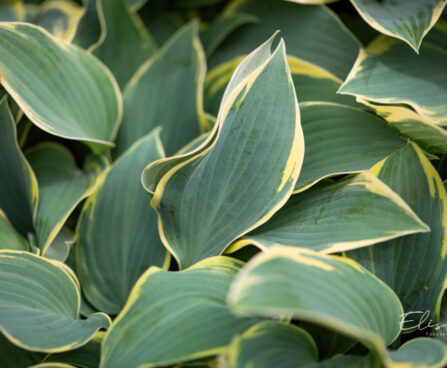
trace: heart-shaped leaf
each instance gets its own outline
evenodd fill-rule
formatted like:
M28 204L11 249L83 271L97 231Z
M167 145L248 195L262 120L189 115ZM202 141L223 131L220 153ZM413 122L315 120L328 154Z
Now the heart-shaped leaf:
M14 344L27 350L46 352L60 352L74 349L88 342L100 328L107 328L111 322L109 317L103 313L92 314L87 320L79 320L80 295L79 284L73 272L64 264L24 252L0 250L0 331Z
M40 28L26 23L1 23L0 28L1 39L0 50L2 57L0 61L1 83L32 122L42 129L57 136L84 141L96 150L103 150L112 145L122 115L122 103L119 89L113 77L106 67L94 57L77 47L61 41Z

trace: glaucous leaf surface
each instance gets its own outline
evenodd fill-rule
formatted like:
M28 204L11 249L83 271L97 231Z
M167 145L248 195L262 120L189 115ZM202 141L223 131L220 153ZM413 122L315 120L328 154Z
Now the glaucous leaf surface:
M97 3L98 11L101 21L101 38L104 40L92 52L109 67L116 79L120 87L123 88L142 63L146 61L149 57L153 55L157 48L156 44L136 14L131 14L126 4L126 0L101 0Z
M282 40L275 51L253 72L245 76L225 98L217 119L218 133L211 145L190 159L174 167L161 179L151 203L159 215L159 231L164 244L176 259L181 268L187 267L202 259L219 254L235 239L268 220L287 200L293 189L299 174L303 158L304 144L297 101L286 59L284 44ZM264 44L255 54L269 50L271 44ZM228 88L233 88L232 82Z
M276 212L271 219L264 224L250 232L230 246L229 250L235 250L247 245L253 244L264 250L275 245L280 245L307 248L324 253L336 253L367 246L383 241L414 233L430 231L429 227L423 223L406 203L386 185L370 173L362 173L337 183L326 185L321 185L291 197L283 208Z
M72 40L75 35L79 21L84 11L76 3L59 0L52 0L50 1L45 1L41 4L37 6L27 6L26 9L27 22L29 22L42 27L57 37L69 42Z
M311 366L318 361L318 352L315 343L310 335L304 330L296 326L281 322L273 321L264 321L252 326L242 334L235 337L229 347L225 357L227 361L223 366L229 368L241 368L248 367L267 368L271 367L284 368L296 368L298 361L301 367Z
M446 0L398 0L388 1L366 0L351 0L352 5L354 6L362 18L372 27L378 31L389 36L397 38L406 42L417 52L425 35L434 25L440 16L447 2Z
M410 368L444 368L447 362L447 346L443 343L434 339L426 338L416 338L407 342L394 351L389 351L386 366L395 367L404 366Z
M275 367L276 368L295 368L298 366L304 368L356 368L360 367L365 368L379 368L380 364L373 355L361 356L348 355L342 356L337 356L331 359L318 361L318 352L315 343L310 335L304 330L296 326L276 321L263 321L251 327L241 335L234 337L225 355L221 356L219 362L221 368L244 368L248 367L265 368Z
M119 367L162 366L214 355L224 351L234 335L241 333L259 320L252 318L240 318L235 316L228 310L225 299L230 284L242 264L240 261L226 257L213 257L202 261L181 272L171 272L152 267L142 275L136 284L123 310L115 320L111 328L106 335L102 345L102 358L100 367L109 368Z
M435 123L423 118L413 110L407 106L403 106L379 104L375 104L363 99L359 98L357 100L372 109L378 115L382 117L393 127L399 130L402 135L406 136L417 143L428 152L432 152L447 153L447 130Z
M97 309L112 314L117 314L123 306L134 284L142 273L150 266L168 267L169 257L159 238L156 212L150 207L150 198L141 185L140 175L147 162L162 158L164 154L159 138L159 130L155 130L136 142L102 175L98 188L85 202L77 228L76 267L87 300Z
M331 73L321 67L289 55L287 59L291 72L299 103L311 101L324 101L338 103L355 107L359 106L352 96L336 94L342 83L340 79ZM205 107L207 111L213 114L217 113L225 87L235 69L243 58L243 56L213 69L206 77L204 89Z
M72 43L90 51L94 49L100 45L104 40L105 34L101 34L101 24L96 5L96 0L82 0L83 6L83 13L79 21L75 36L72 41Z
M300 104L302 125L305 138L306 148L303 165L300 175L295 187L295 193L306 189L324 178L336 175L366 171L381 160L406 144L406 140L401 137L396 130L391 128L380 118L362 110L336 104L313 102Z
M7 338L0 333L0 360L3 368L27 368L33 365L41 362L45 356L45 354L28 351L18 347L10 342Z
M353 95L373 102L385 104L408 104L425 119L442 126L447 126L447 106L444 102L447 98L447 52L429 43L422 45L418 56L401 41L383 36L379 36L364 50L362 49L349 75L339 90L340 93Z
M231 14L223 14L219 16L210 24L205 28L200 31L200 37L206 54L208 58L224 39L232 32L236 29L245 24L257 22L257 18L251 15L242 13L233 13Z
M374 166L370 171L398 194L430 228L431 232L411 235L393 240L371 247L352 251L347 254L368 269L392 288L400 298L406 312L428 311L430 318L435 321L439 319L439 312L447 271L447 263L445 259L447 252L447 197L445 188L436 170L419 147L412 142L405 146ZM407 319L413 319L411 314Z
M188 143L183 147L173 156L159 160L147 166L143 172L142 177L142 184L149 193L154 194L155 190L163 176L174 167L183 163L192 158L206 149L213 143L217 135L220 124L215 123L211 132L207 134L203 134ZM228 101L228 99L239 85L250 75L254 73L258 68L262 67L265 62L271 55L271 48L277 33L277 32L241 61L234 71L222 97L221 104L223 107Z
M104 337L104 332L99 330L94 336L88 343L76 349L62 353L50 354L45 357L45 362L56 362L68 364L72 364L78 366L90 368L94 368L99 366L100 360L100 353L101 343Z
M33 223L37 206L38 189L37 182L35 175L20 149L17 140L16 126L7 103L7 95L0 100L0 179L0 208L17 231L26 237L28 233L33 231Z
M274 32L280 29L287 45L288 54L316 65L330 72L339 78L343 78L349 73L349 68L355 60L360 44L332 11L325 7L302 5L286 1L268 0L243 0L230 3L225 10L226 13L240 12L253 15L259 19L257 23L244 26L234 32L231 37L226 39L213 54L209 62L211 69L223 63L248 54Z
M400 333L400 317L403 311L399 299L389 287L354 261L344 257L323 255L310 250L287 247L276 247L255 257L237 275L230 288L227 299L231 310L236 314L269 317L277 317L283 315L290 315L297 319L315 323L334 330L358 340L382 356L386 354L385 347L394 341Z
M75 46L66 43L52 36L41 28L25 23L1 23L0 28L0 36L3 40L0 44L0 52L2 56L0 63L2 85L14 99L30 120L40 128L52 134L65 138L85 141L93 150L100 151L111 146L121 119L122 107L121 95L114 78L105 66L93 56Z
M96 183L97 173L94 167L84 170L80 170L77 166L72 153L64 146L60 144L52 142L44 142L32 148L26 152L26 157L32 168L36 176L39 188L39 200L35 225L35 229L37 237L37 245L41 250L43 256L46 251L57 235L64 224L68 217L79 203L85 198L93 192Z
M75 275L66 265L25 252L5 250L0 250L0 330L8 339L16 345L27 350L45 352L60 352L74 349L88 342L100 328L107 328L111 322L109 317L103 313L97 313L84 320L79 319L80 294L79 285ZM26 325L22 322L26 320Z
M64 263L68 258L70 253L71 247L75 240L75 234L67 226L63 226L58 233L54 239L49 245L44 255L47 258L59 261Z
M200 133L200 122L202 110L202 84L206 70L205 57L198 36L198 24L195 20L180 29L155 55L142 65L126 86L124 93L124 112L123 123L119 131L117 139L117 150L120 154L140 137L148 133L158 126L162 126L161 139L168 155L172 155Z

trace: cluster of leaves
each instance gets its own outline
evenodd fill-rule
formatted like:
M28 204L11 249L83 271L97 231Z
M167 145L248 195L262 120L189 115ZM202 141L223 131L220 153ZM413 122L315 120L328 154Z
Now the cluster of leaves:
M447 363L447 299L442 300L447 279L447 197L446 193L447 115L447 21L442 13L447 0L346 0L338 2L319 0L83 0L51 0L39 1L3 0L0 5L0 367L58 367L121 368L166 366L227 368L442 367Z

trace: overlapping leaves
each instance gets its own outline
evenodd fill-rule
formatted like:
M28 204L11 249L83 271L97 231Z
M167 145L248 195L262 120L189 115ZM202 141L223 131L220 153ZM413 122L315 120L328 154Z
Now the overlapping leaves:
M446 129L447 25L441 14L446 0L408 1L351 0L352 7L329 0L189 0L163 1L127 0L71 2L67 0L29 1L14 0L0 3L0 129L0 363L1 367L124 367L153 366L200 367L443 367L447 362L447 351L442 335L447 307L444 292L447 269Z

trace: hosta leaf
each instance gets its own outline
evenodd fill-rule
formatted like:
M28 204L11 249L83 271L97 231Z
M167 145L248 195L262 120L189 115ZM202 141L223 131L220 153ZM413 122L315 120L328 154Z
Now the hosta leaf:
M42 361L44 357L44 354L33 352L27 351L18 347L13 344L0 333L0 361L3 368L27 368Z
M161 179L166 173L174 167L183 163L198 154L202 152L214 142L220 125L215 123L211 132L197 137L177 152L175 156L170 157L160 160L148 165L145 169L142 175L142 179L143 185L148 192L153 194ZM254 73L271 55L271 47L277 33L276 33L266 41L239 63L234 72L226 88L221 101L222 106L226 104L229 98L235 90L249 75Z
M358 51L360 44L341 22L335 14L326 7L318 7L296 4L287 1L267 0L244 0L230 3L226 10L227 14L239 12L255 15L260 22L242 27L234 32L231 37L224 41L211 57L209 65L213 68L222 63L247 54L274 32L280 29L287 45L288 54L321 67L340 78L344 78L348 73Z
M75 3L59 0L47 0L38 6L27 6L27 21L45 28L49 32L58 37L69 42L72 40L75 35L79 21L83 13L82 9Z
M366 246L397 237L418 232L426 232L430 230L416 215L401 198L373 175L369 173L364 173L335 184L323 185L291 197L284 207L279 210L268 222L249 233L232 245L230 249L234 250L249 244L257 245L260 249L265 249L277 244L281 245L307 248L324 253L335 253Z
M88 301L99 310L113 314L117 314L124 304L134 284L142 273L151 265L167 266L169 262L166 251L159 238L156 212L150 207L150 199L141 185L140 175L147 162L159 159L164 156L157 130L140 139L111 166L101 178L98 190L86 201L79 220L77 234L76 267Z
M37 181L32 170L21 151L18 145L15 124L7 104L7 96L4 96L0 101L0 179L0 208L8 218L15 229L25 236L29 232L33 232L33 220L37 205L37 191L38 193Z
M2 23L0 27L0 36L3 40L0 46L0 53L2 57L0 61L1 81L5 88L32 122L42 129L52 134L66 138L81 140L90 144L94 149L99 150L111 145L121 117L121 97L115 81L109 71L98 60L79 48L63 42L52 36L42 29L25 23Z
M55 362L71 364L78 366L91 368L98 367L100 362L100 349L102 341L105 333L101 331L96 333L94 337L86 344L74 350L62 353L52 354L48 355L45 359L45 362Z
M234 368L255 367L259 368L278 367L276 368L297 367L298 362L300 367L306 367L318 361L318 352L315 343L309 334L304 330L298 327L285 323L274 321L263 321L251 327L241 335L234 338L228 349L225 367Z
M227 308L225 299L230 283L242 264L241 262L227 257L214 257L205 260L182 272L167 272L153 266L141 276L134 288L124 308L106 335L102 347L102 356L101 367L113 368L118 367L161 366L214 355L223 351L230 342L233 335L241 333L258 320L250 318L240 318L233 316Z
M98 13L96 6L96 0L83 0L83 5L84 11L77 28L76 33L72 42L73 43L85 49L91 50L97 48L104 40L105 34L101 34L101 25Z
M437 124L424 119L410 108L402 106L375 104L360 98L357 100L366 105L374 110L376 114L381 116L392 126L399 130L404 135L412 139L428 152L436 152L447 153L447 130L446 130Z
M148 0L126 0L126 4L130 9L133 12L135 12L139 10L147 1Z
M218 17L206 28L200 31L200 38L207 56L210 56L212 53L225 38L233 31L244 24L257 22L257 18L251 15L247 14L240 13L226 14L224 13Z
M56 352L71 350L88 342L99 328L107 328L110 323L110 318L102 313L97 313L84 320L78 319L80 298L79 287L77 280L71 270L63 264L55 261L50 261L26 252L18 252L1 250L0 258L0 329L5 336L16 345L31 351Z
M157 47L154 41L145 28L143 23L138 19L136 14L130 14L125 0L100 0L97 4L100 8L99 13L102 20L102 37L104 41L93 51L95 55L105 63L109 67L121 88L124 86L140 65L154 53Z
M402 307L397 297L390 288L355 262L349 259L335 256L326 256L309 250L296 248L277 247L256 257L236 276L228 295L228 302L231 309L238 314L274 317L283 314L291 314L295 318L324 326L356 339L383 356L387 345L394 341L400 332L399 324Z
M185 7L193 7L191 8L206 6L210 6L219 2L223 0L178 0L179 5Z
M447 127L447 106L444 102L447 98L447 52L431 44L424 44L421 48L418 56L401 42L397 40L381 36L371 43L366 50L361 50L357 59L349 75L340 89L340 93L353 95L376 103L395 104L408 104L417 111L424 119ZM437 78L432 78L433 74Z
M320 5L334 2L339 0L288 0L286 1L294 2L299 4L314 5Z
M8 1L3 1L0 5L0 22L9 21L24 21L26 17L26 12L24 4L21 0L12 0Z
M69 364L54 362L50 362L52 363L43 363L31 366L31 367L28 368L77 368L74 366Z
M396 292L403 304L405 312L428 311L432 320L437 320L439 316L440 300L444 291L444 284L447 274L447 265L445 258L447 251L447 198L445 188L438 174L419 147L414 144L410 143L374 166L371 171L407 202L415 212L432 230L428 233L411 235L368 248L353 251L348 254L374 273L385 282Z
M443 343L434 339L424 338L417 338L412 340L411 340L404 344L396 351L391 351L388 353L387 366L392 367L425 368L443 368L447 362L447 346Z
M424 37L439 18L447 1L445 0L403 0L387 1L365 0L351 0L351 2L365 21L372 27L378 31L387 35L406 41L417 53Z
M37 246L41 249L43 255L51 243L56 237L68 217L80 201L93 192L96 181L96 174L94 170L89 170L81 171L77 166L72 153L59 143L46 142L34 147L27 152L26 156L36 175L39 187L39 201L36 219Z
M388 126L382 119L361 110L339 105L326 103L309 103L300 104L302 125L306 141L306 150L302 170L295 188L295 192L302 191L324 178L335 175L365 171L385 157L405 145L406 140L402 139L396 131Z
M224 103L220 110L217 121L219 132L210 146L187 161L174 167L161 179L151 203L159 215L159 228L163 242L177 260L181 268L187 267L204 258L219 254L235 239L268 220L286 201L293 189L302 164L304 147L297 100L286 61L284 44L282 40L274 53L257 69L240 82L228 96L224 95ZM265 47L255 51L255 56L269 48ZM228 91L232 89L235 80L230 83Z
M71 247L75 240L75 234L68 228L65 226L60 229L57 235L51 243L47 249L44 255L45 257L62 262L66 261L70 253Z
M274 321L263 321L253 326L241 335L234 338L225 355L221 357L220 363L222 368L244 368L248 367L265 368L275 367L276 368L294 368L298 367L307 368L345 368L349 367L356 368L360 367L365 368L380 368L376 358L371 355L367 356L338 356L334 358L320 362L318 362L318 352L312 337L304 330L296 326Z
M168 155L172 155L183 146L199 134L199 124L202 100L202 85L206 68L204 54L198 38L198 25L197 21L192 21L179 30L152 58L142 65L126 87L124 94L124 112L123 123L119 131L117 140L118 152L121 153L140 137L148 133L158 125L162 125L161 139Z
M431 329L430 333L430 337L434 335L437 340L443 341L447 346L447 333L446 329L447 325L447 295L445 292L444 294L441 303L440 315L439 324L443 327L438 328L436 328L440 326L435 326ZM447 180L443 185L447 186Z
M22 250L25 251L29 249L28 243L26 241L12 226L3 211L0 208L0 249Z
M427 36L424 42L429 43L431 43L436 45L447 51L447 19L442 18L441 17Z
M336 94L342 83L340 79L324 69L318 66L292 56L288 56L287 60L292 74L293 82L295 86L300 104L307 101L322 101L333 102L347 105L358 106L354 98L351 96ZM217 113L223 93L227 83L236 67L243 58L235 58L231 63L226 63L219 67L213 69L207 76L205 80L205 104L206 110L213 114Z

